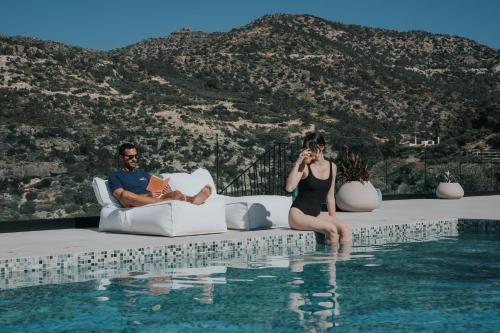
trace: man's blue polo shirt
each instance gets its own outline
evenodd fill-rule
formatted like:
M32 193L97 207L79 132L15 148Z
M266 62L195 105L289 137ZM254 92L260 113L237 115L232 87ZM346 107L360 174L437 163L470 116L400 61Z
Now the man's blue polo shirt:
M150 176L148 172L141 170L126 171L122 170L116 170L110 174L108 178L108 184L112 193L118 188L122 188L127 191L137 194L145 194L149 192L146 189L150 179Z

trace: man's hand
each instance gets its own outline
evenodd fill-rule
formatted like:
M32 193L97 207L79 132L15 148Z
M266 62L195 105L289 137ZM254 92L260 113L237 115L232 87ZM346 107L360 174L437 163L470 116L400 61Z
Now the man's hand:
M151 195L153 198L157 198L160 199L164 193L162 192L164 191L153 191L152 193L151 191Z
M169 182L169 177L165 185L161 191L154 191L150 192L152 197L155 198L160 199L164 198L165 194L171 192L168 184Z
M170 189L169 184L170 178L167 178L166 184L165 185L161 192L163 196L165 194L166 194L170 192Z

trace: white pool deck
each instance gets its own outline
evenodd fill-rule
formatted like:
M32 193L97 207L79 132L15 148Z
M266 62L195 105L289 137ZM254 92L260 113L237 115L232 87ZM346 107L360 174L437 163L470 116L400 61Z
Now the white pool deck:
M280 235L301 232L287 229L262 230L254 231L230 231L226 233L169 238L168 237L103 233L93 229L62 229L56 230L4 233L0 234L0 259L7 259L81 253L90 251L127 249L190 243L224 240L236 240L265 235ZM500 220L500 195L495 196L486 196L468 197L457 200L421 199L384 201L381 209L368 213L353 213L339 212L338 216L352 226L353 230L364 227L404 224L451 219L455 218Z

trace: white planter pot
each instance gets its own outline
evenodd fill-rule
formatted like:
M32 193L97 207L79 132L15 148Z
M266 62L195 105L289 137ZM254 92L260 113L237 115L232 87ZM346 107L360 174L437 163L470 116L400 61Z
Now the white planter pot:
M436 190L436 195L438 198L447 199L459 199L463 197L464 195L464 191L460 184L458 183L447 183L441 182L438 186Z
M336 195L336 203L339 208L344 211L357 212L372 212L377 206L377 193L371 182L364 182L354 181L352 182L348 182L342 185Z

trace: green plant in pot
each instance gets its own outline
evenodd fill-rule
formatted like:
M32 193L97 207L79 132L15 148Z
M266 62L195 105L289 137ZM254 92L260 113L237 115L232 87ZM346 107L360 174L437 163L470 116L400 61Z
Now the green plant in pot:
M342 161L341 161L338 173L339 177L343 179L344 183L340 188L336 196L336 203L339 208L344 211L359 212L367 212L372 211L377 207L378 195L376 190L370 182L370 174L368 168L367 162L360 157L359 155L349 151L347 146L344 146L344 152Z
M347 151L340 165L339 171L339 175L343 180L347 182L354 181L364 182L368 182L370 178L367 162L362 159L359 155L352 152Z
M464 195L464 191L461 185L457 181L455 177L448 171L446 171L437 176L440 182L436 190L436 197L443 199L461 199Z

